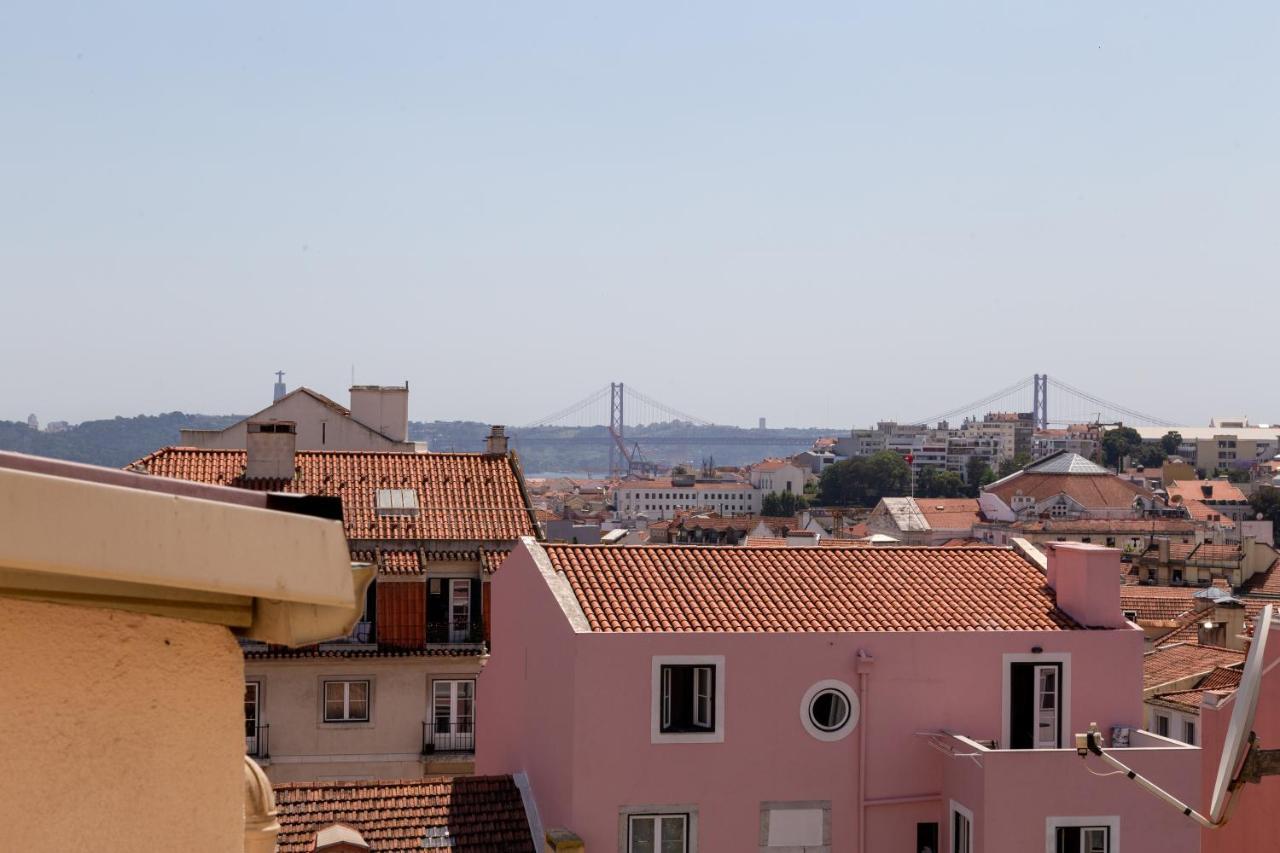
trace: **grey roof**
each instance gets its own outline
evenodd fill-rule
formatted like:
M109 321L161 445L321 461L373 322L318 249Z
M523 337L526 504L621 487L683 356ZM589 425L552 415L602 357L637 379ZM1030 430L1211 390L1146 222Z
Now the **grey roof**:
M1063 450L1049 455L1028 465L1023 471L1027 473L1073 474L1112 474L1109 470L1095 463L1076 453Z
M904 532L922 532L931 530L931 526L919 508L914 498L906 497L887 497L882 499L885 509L894 522L898 529Z

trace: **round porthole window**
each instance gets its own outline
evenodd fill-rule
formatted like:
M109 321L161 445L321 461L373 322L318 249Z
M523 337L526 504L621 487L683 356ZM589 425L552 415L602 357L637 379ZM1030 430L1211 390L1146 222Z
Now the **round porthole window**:
M801 721L808 733L819 740L830 742L843 739L856 727L859 715L859 704L857 696L848 684L835 680L824 680L814 685L806 692L801 705Z

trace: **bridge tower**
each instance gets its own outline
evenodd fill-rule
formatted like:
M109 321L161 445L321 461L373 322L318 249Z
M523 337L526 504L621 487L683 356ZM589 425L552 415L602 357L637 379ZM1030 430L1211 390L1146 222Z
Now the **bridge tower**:
M609 432L613 440L610 449L609 460L610 478L619 479L625 475L629 466L629 461L625 456L624 415L624 383L610 383L610 417Z
M1036 429L1043 430L1048 428L1048 408L1047 397L1049 376L1035 373L1034 377L1033 400L1033 422Z

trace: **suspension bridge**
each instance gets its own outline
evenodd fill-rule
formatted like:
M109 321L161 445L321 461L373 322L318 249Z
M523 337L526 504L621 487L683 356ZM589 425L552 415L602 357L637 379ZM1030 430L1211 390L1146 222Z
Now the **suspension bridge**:
M598 450L608 447L610 476L615 477L652 470L654 466L645 458L643 447L678 449L702 453L716 448L767 447L778 453L780 447L794 453L807 449L817 435L843 434L847 429L746 429L718 424L662 402L632 386L613 381L577 401L528 424L510 430L515 447L545 444L576 444ZM939 413L898 423L935 426L944 422L955 428L966 418L980 419L989 412L1027 413L1037 430L1078 424L1172 426L1170 421L1103 398L1045 374L1034 374L986 395Z

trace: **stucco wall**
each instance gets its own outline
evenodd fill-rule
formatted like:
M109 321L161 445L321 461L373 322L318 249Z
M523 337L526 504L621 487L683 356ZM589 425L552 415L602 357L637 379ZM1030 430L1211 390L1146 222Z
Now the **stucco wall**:
M422 723L431 719L430 689L433 679L474 679L480 669L477 657L409 657L346 659L325 657L276 660L264 659L250 660L245 663L245 680L260 683L260 722L269 725L270 760L262 762L269 778L274 782L356 779L412 778L429 773L470 772L471 761L425 768L421 759ZM370 722L324 723L321 699L324 680L367 680L371 682Z
M256 420L284 420L295 421L297 425L297 450L391 451L405 451L413 449L412 445L389 440L351 418L337 412L302 392L282 400L252 417ZM247 440L246 419L221 431L195 431L183 436L184 440L197 447L224 449L245 449Z
M0 681L4 686L0 732L0 802L3 806L6 849L25 851L239 851L243 849L243 663L240 649L226 628L145 615L0 598Z

